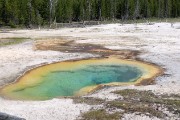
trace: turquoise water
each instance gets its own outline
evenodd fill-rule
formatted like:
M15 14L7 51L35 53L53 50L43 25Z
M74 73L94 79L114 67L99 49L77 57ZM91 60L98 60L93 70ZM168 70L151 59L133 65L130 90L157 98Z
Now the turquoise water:
M14 96L23 96L24 98L39 99L50 99L55 97L64 96L72 96L81 89L88 86L92 86L102 84L116 82L131 82L137 80L142 75L142 71L139 69L135 67L124 65L88 65L83 68L74 70L62 71L51 71L47 74L40 77L44 81L34 86L24 88L19 90L13 91Z

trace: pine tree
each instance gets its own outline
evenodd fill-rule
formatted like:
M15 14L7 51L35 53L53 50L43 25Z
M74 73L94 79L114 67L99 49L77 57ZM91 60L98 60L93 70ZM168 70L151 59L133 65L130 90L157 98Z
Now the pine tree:
M97 20L112 20L119 19L123 20L130 19L149 18L154 17L161 18L176 17L180 17L180 0L0 0L0 24L8 25L12 26L17 25L25 25L28 27L35 26L43 24L47 24L51 25L54 22L70 22L74 21Z

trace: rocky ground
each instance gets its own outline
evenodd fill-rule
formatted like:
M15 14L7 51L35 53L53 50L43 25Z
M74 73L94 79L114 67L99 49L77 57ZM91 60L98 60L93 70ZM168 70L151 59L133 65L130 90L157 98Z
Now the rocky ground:
M106 48L114 50L131 50L140 52L138 58L144 61L154 63L165 69L165 74L155 79L156 83L157 84L145 86L129 86L109 87L99 90L92 94L78 98L58 99L56 98L52 100L44 101L16 101L0 98L0 112L3 112L30 120L49 119L57 120L60 119L64 120L75 119L98 119L98 117L105 114L107 118L112 116L116 119L145 119L143 120L152 119L180 119L179 112L180 107L179 105L180 97L179 99L180 91L180 76L179 72L180 68L180 23L175 23L173 28L170 23L157 23L149 25L149 24L144 23L142 24L124 24L126 25L116 24L100 25L91 27L79 28L66 28L55 30L14 30L0 31L0 77L0 86L13 82L26 71L40 65L65 60L87 58L100 56L96 54L81 52L80 51L72 52L72 50L64 51L36 49L37 40L46 40L48 37L51 40L62 40L59 38L68 38L64 40L72 40L77 44L91 44L99 46L103 46ZM87 103L86 97L90 98L94 101L98 100L98 103L94 105ZM90 118L93 114L97 114L97 118ZM128 94L123 92L129 90ZM136 89L132 91L128 89ZM12 42L12 38L15 42ZM144 99L148 97L148 100ZM81 102L82 98L84 102Z

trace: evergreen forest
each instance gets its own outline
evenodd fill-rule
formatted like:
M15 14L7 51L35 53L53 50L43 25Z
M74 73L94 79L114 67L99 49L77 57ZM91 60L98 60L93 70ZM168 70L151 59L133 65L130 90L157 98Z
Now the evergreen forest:
M44 25L51 24L54 22L60 23L64 23L88 21L95 21L118 20L134 20L138 19L161 18L173 18L180 17L180 0L0 0L0 26L7 25L11 26L22 25L26 26L35 25Z

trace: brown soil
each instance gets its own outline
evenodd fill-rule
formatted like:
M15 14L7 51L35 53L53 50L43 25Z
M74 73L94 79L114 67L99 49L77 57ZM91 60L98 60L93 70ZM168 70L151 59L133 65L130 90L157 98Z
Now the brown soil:
M88 53L97 54L103 57L115 56L122 59L135 59L138 54L140 54L140 52L139 51L121 50L112 50L104 47L100 45L89 44L81 43L77 43L73 40L71 40L68 38L63 37L61 38L44 39L40 39L36 41L35 41L34 45L34 49L37 50L51 50L64 52L71 53Z

